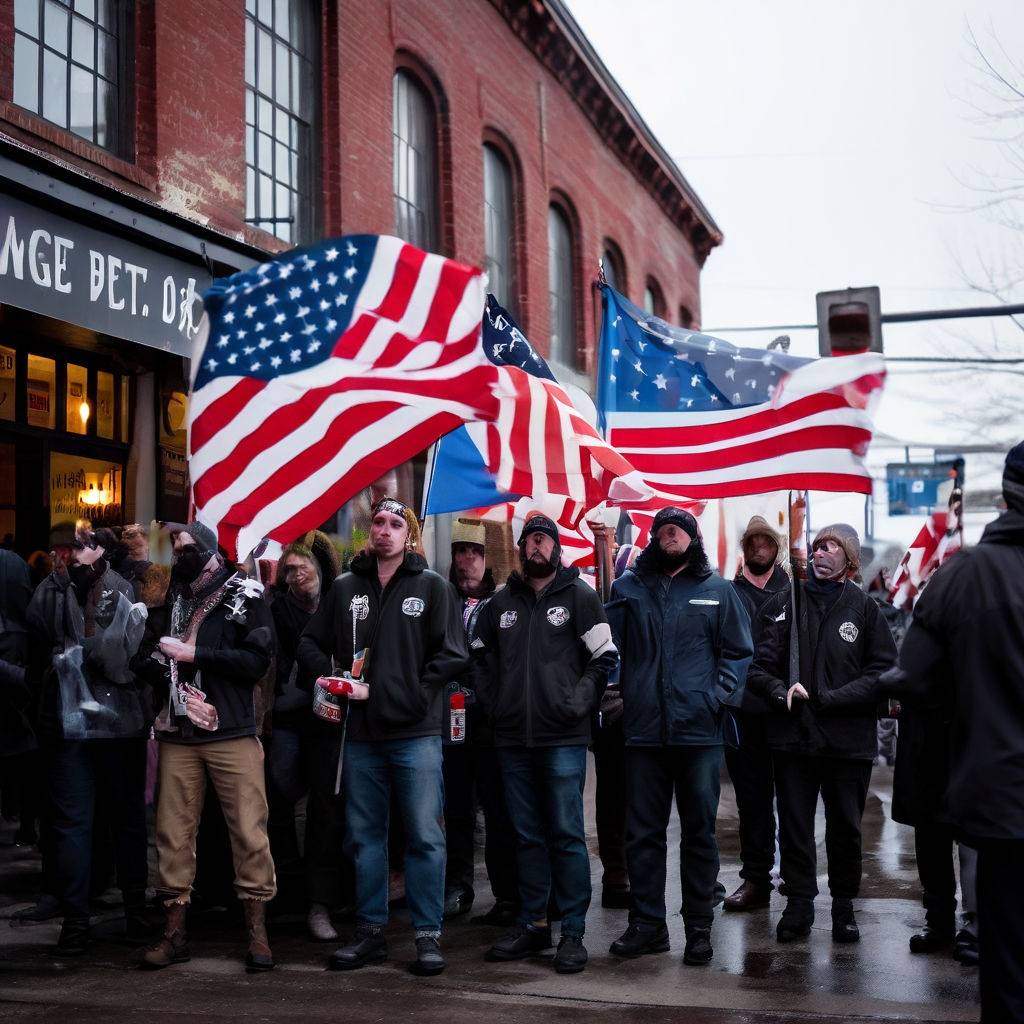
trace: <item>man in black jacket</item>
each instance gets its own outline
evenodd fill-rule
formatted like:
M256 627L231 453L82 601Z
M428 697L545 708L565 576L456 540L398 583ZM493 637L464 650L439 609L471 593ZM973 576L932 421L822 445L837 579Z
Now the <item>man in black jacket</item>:
M894 640L876 605L852 580L859 568L860 546L855 529L842 523L820 529L814 540L807 581L775 596L762 608L761 634L748 684L769 702L768 741L772 749L780 824L781 872L787 895L787 906L777 927L777 938L782 943L809 935L814 919L813 899L817 893L814 823L819 793L825 806L829 885L832 898L832 936L836 942L856 942L860 938L852 903L859 890L862 871L861 823L876 745L876 707L881 692L880 675L896 661Z
M734 786L738 811L742 884L724 900L724 908L732 912L768 907L772 890L771 875L775 854L776 822L774 809L775 789L771 754L766 735L767 703L749 687L745 687L740 707L729 710L736 733L726 737L725 760ZM732 583L750 615L752 643L756 649L760 633L760 609L775 595L790 588L790 580L781 565L784 553L779 537L763 517L754 515L750 520L742 538L743 565Z
M583 801L587 748L591 738L591 720L617 656L604 610L595 592L579 579L579 569L561 567L558 528L549 517L534 513L526 521L519 542L522 573L512 573L504 589L493 597L481 615L474 644L476 692L493 726L510 816L517 835L520 916L517 928L487 951L488 960L503 961L532 957L553 944L546 914L551 890L562 920L561 937L553 964L558 973L577 973L585 968L588 954L582 942L591 893L589 857L585 843Z
M468 669L463 624L453 589L412 549L413 512L399 500L384 497L374 505L367 552L352 560L351 571L338 578L326 593L298 643L299 666L321 680L334 674L332 665L358 676L358 663L364 663L369 699L349 700L342 773L346 811L346 846L355 866L357 927L353 941L335 951L329 965L336 970L352 970L387 959L387 945L382 931L388 920L388 873L387 846L390 793L394 791L407 836L405 864L406 894L416 938L417 960L410 966L414 973L433 976L447 967L439 946L444 898L445 842L443 827L442 725L444 685ZM336 692L351 692L347 679Z
M957 836L977 850L977 890L982 1018L984 1024L1024 1020L1024 927L1021 914L1024 898L1024 676L1024 446L1021 442L1007 456L1002 487L1008 510L986 528L978 546L961 551L936 571L919 598L900 654L900 666L909 677L903 686L914 695L946 699L951 733L950 770L942 817L952 825Z
M485 826L484 858L495 905L478 919L484 923L513 925L517 907L515 834L509 817L492 733L475 700L475 693L468 689L465 742L452 742L444 745L445 821L447 855L444 918L449 919L470 911L474 900L474 849L478 802L483 811ZM493 574L486 565L485 526L457 520L452 529L450 580L460 599L467 646L472 650L480 616L496 589Z
M683 919L686 933L685 964L706 965L714 956L710 939L719 857L715 834L725 708L739 703L752 652L747 611L733 586L710 569L694 516L672 506L656 513L649 543L633 567L614 583L608 610L616 642L622 653L620 674L626 754L627 818L626 849L632 903L629 926L610 951L625 958L669 950L665 903L666 833L674 794L681 827L680 856Z
M190 959L184 926L196 870L196 839L208 776L217 793L230 836L235 872L235 890L245 910L249 941L246 962L248 971L265 971L275 966L265 929L265 907L276 892L276 876L269 848L263 750L258 735L256 687L268 670L273 652L273 632L269 607L262 594L262 585L240 573L218 553L215 532L201 523L171 524L175 556L168 596L168 620L169 632L158 640L149 669L167 691L167 700L154 726L160 745L156 841L159 863L158 893L165 907L165 934L140 954L142 967L161 968Z

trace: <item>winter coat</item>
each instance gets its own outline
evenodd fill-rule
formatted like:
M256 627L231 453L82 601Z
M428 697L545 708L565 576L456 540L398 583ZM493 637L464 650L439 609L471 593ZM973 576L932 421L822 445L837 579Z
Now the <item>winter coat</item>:
M119 595L134 603L134 593L130 584L101 561L102 572L89 589L84 604L80 603L67 571L54 571L41 582L31 600L26 615L29 645L28 676L35 690L38 709L38 734L41 739L56 741L72 731L72 721L82 725L85 736L74 735L69 738L99 739L146 735L152 718L152 702L141 680L134 676L124 683L116 683L107 678L94 654L84 653L81 673L89 692L80 695L84 699L95 699L115 713L115 722L91 714L82 724L79 704L72 705L63 696L54 658L76 647L87 645L90 638L111 623Z
M32 697L25 671L28 650L26 616L32 593L29 571L25 562L14 552L0 548L0 757L23 753L35 748L35 735L32 723Z
M196 653L194 663L177 663L178 683L191 683L206 694L205 701L216 708L219 725L214 732L195 727L186 716L173 714L173 708L160 715L154 735L162 742L192 745L258 735L262 713L259 687L270 666L274 648L274 639L269 606L263 597L261 585L226 566L197 590L177 594L174 587L169 591L166 621L177 623L176 635L182 636L193 613L202 617L195 638ZM161 655L152 665L163 681L164 692L168 689L169 671Z
M760 637L761 627L760 613L765 604L775 595L790 588L790 578L781 566L776 565L764 588L759 587L749 581L740 569L733 581L733 585L742 600L750 618L751 639L755 651ZM742 701L738 708L740 712L763 714L768 712L769 708L763 697L749 686L745 686L743 690Z
M949 776L941 817L968 839L1024 840L1024 512L1010 510L988 525L978 545L961 551L936 571L919 598L901 653L901 667L910 675L899 696L919 696L945 706L951 737Z
M271 604L271 609L276 639L276 654L273 721L276 726L306 725L311 715L315 677L302 670L297 659L298 644L303 631L314 613L299 605L286 590L275 592Z
M493 596L479 616L473 647L475 656L474 677L478 699L493 728L495 747L588 745L591 739L591 715L596 711L609 674L618 662L605 611L595 591L579 579L579 569L559 567L549 585L539 594L516 572L510 576L504 588Z
M769 747L785 752L852 759L874 759L877 747L877 704L883 690L878 676L896 663L896 650L890 630L880 615L877 605L850 580L844 580L835 598L826 598L826 606L807 593L807 584L797 584L799 626L799 679L790 679L790 633L794 620L791 591L780 592L764 605L761 614L761 634L748 682L771 706L766 730ZM786 709L785 700L790 684L799 681L808 692L809 700L794 700L792 712Z
M621 658L619 681L623 702L623 726L626 746L714 746L723 743L724 706L739 706L752 652L748 613L734 586L704 565L695 573L685 570L670 577L657 567L649 546L632 567L613 583L608 611Z
M347 737L351 740L380 741L442 735L442 690L446 683L465 674L469 664L458 601L453 589L441 576L429 570L422 556L409 552L382 593L375 555L359 554L352 561L350 570L334 581L300 638L296 654L301 669L314 679L351 669L355 650L369 649L363 671L371 693L366 701L348 701Z
M462 595L454 582L454 566L450 578L459 598L461 614L465 631L466 644L472 659L473 653L473 642L476 638L480 616L497 589L490 569L486 572L479 591L473 598ZM473 689L472 663L467 674L460 682L466 693L466 743L482 746L493 746L493 736L490 726Z

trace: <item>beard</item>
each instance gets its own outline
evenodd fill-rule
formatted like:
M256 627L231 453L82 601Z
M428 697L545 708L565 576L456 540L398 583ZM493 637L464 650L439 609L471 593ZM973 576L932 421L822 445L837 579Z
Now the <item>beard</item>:
M524 575L535 579L542 579L554 574L558 567L557 555L553 554L551 559L545 559L532 557L528 558L524 557L521 558Z
M197 546L189 545L182 549L173 565L171 572L172 583L184 586L191 585L200 575L211 556L210 552L201 551Z
M774 561L768 562L759 562L752 559L745 559L746 566L752 575L759 576L767 574L771 570L774 565Z
M670 571L678 569L687 563L689 556L689 550L668 552L658 544L656 544L654 553L656 562L659 568L665 571Z

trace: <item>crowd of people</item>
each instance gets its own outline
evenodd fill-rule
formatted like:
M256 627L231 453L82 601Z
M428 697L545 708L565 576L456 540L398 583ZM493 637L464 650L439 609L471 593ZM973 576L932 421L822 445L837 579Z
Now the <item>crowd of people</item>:
M817 531L805 566L789 566L788 544L759 516L747 525L736 579L726 581L710 567L696 518L678 507L661 509L635 562L623 557L607 604L577 570L562 565L558 526L539 512L528 517L518 541L520 568L499 588L488 565L483 525L455 523L448 581L427 567L415 513L393 496L374 504L367 546L340 572L338 551L316 530L286 547L265 587L258 566L236 567L203 523L166 524L174 545L170 572L148 560L148 527L57 529L41 579L13 552L0 550L0 747L6 787L17 787L23 843L40 842L43 894L22 921L63 918L58 945L66 955L88 951L95 855L111 849L129 937L140 942L139 963L157 969L190 959L186 920L207 836L222 828L248 933L247 969L273 968L265 910L282 884L300 893L311 938L338 944L328 965L350 971L388 958L386 931L399 872L418 951L410 969L423 976L443 972L442 925L475 905L474 835L483 811L486 872L494 902L479 920L506 930L483 953L489 961L513 961L547 953L560 974L584 970L592 872L583 828L587 751L593 749L603 905L628 909L626 927L609 951L626 959L670 950L666 917L667 831L674 800L679 818L684 964L710 963L715 906L737 913L767 908L775 884L776 836L785 906L775 936L784 944L810 935L817 893L815 813L823 801L832 941L851 944L861 938L854 907L862 876L862 821L882 717L900 699L892 816L913 826L927 925L908 939L913 953L951 952L964 963L980 963L984 1004L992 1020L1024 1019L1017 860L1024 849L1024 444L1008 455L1003 488L1008 510L932 577L904 637L860 584L861 550L856 530L840 523ZM742 884L728 896L720 885L716 827L723 753L738 805ZM147 891L147 798L153 788L161 928L151 935ZM959 852L963 919L957 927L954 846ZM342 942L335 925L347 912L356 924Z

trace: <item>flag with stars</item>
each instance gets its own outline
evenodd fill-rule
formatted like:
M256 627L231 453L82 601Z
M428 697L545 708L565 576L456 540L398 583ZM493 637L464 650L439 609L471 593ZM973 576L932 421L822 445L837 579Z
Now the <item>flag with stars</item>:
M217 531L222 547L242 558L264 538L284 544L325 521L354 494L464 421L497 417L497 368L484 354L479 337L485 285L481 271L420 250L394 237L350 236L293 251L216 283L204 296L206 316L197 341L189 419L189 466L198 518Z
M871 493L871 476L863 460L872 435L870 400L881 392L885 374L884 359L874 353L812 360L780 352L743 348L701 333L676 327L649 315L607 285L602 285L605 308L599 359L598 410L607 439L660 495L696 499L719 498L791 489Z

